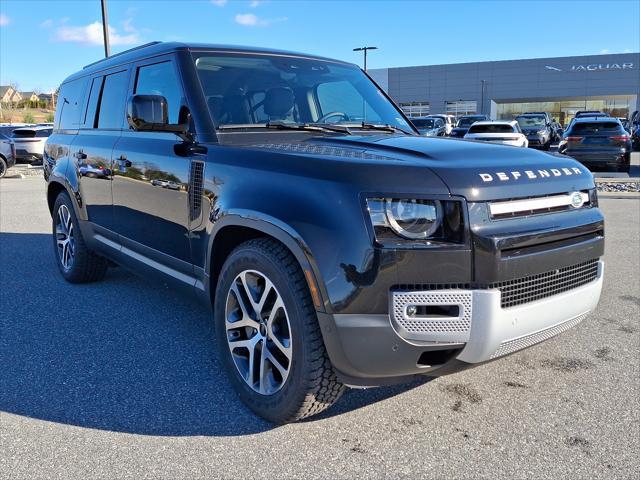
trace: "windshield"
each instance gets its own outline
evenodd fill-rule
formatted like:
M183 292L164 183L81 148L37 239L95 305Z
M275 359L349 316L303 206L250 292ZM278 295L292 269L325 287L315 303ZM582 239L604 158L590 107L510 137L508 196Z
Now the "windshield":
M522 116L516 117L516 120L519 124L521 128L544 127L546 122L545 116Z
M411 120L415 127L421 129L432 129L436 127L436 120L432 118L428 118L426 119L413 119Z
M396 108L359 68L350 65L314 59L252 54L230 54L209 52L194 55L196 68L211 115L217 129L239 127L256 127L273 123L297 125L308 124L358 126L364 124L387 125L409 132L414 131Z
M470 126L474 123L485 119L484 117L461 117L457 124L457 127L463 127L465 128Z
M472 125L467 133L473 134L484 133L515 133L514 129L511 125L507 124L482 124L478 125Z

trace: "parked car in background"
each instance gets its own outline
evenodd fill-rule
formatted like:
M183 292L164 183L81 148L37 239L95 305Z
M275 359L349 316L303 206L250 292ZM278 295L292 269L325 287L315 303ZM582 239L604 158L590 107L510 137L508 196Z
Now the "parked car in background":
M625 130L631 134L631 123L629 119L624 117L617 117L617 118L620 122Z
M0 132L0 178L4 177L8 169L15 165L16 160L15 145L12 139L5 135Z
M630 118L630 124L632 140L632 145L635 150L640 150L640 111L634 111Z
M520 147L528 147L528 142L527 138L523 133L517 121L487 121L477 122L471 125L467 133L463 138L467 139L487 142Z
M632 146L631 137L617 118L609 117L580 117L575 120L566 134L566 146L563 153L577 160L592 170L611 169L621 172L629 172Z
M421 135L430 137L437 136L446 136L446 127L444 122L445 121L438 117L424 117L422 118L411 118L411 121Z
M14 130L25 127L32 126L34 126L30 124L20 123L15 124L10 124L2 123L4 124L0 124L0 134L2 134L8 137L11 137Z
M456 119L453 115L443 114L434 114L427 116L430 118L439 118L443 120L445 124L446 135L449 136L454 127L456 123Z
M530 113L517 116L515 120L517 121L522 131L527 138L529 147L536 148L540 148L545 150L549 150L552 142L556 135L552 129L552 125L547 115Z
M456 125L452 130L449 136L456 138L463 138L472 124L479 121L486 121L490 119L485 115L466 115L459 118Z
M562 139L563 129L561 124L557 122L549 112L535 112L526 112L522 115L543 115L545 118L545 122L548 124L551 131L551 142L558 142Z
M47 139L52 134L52 127L38 126L32 127L24 127L13 130L12 138L16 147L16 160L30 163L41 162L43 158L44 146Z

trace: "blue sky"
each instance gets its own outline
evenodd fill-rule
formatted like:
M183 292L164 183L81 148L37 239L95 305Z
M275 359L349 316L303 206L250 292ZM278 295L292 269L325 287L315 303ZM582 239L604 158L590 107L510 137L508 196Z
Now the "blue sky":
M640 50L640 4L639 0L619 1L418 1L267 0L263 1L239 0L108 0L112 47L114 53L151 40L170 40L248 45L287 49L360 62L361 56L351 51L354 46L375 45L380 49L370 53L369 68L608 53L636 52ZM17 82L21 90L50 91L68 75L103 56L101 36L100 0L50 1L20 0L0 0L0 84Z

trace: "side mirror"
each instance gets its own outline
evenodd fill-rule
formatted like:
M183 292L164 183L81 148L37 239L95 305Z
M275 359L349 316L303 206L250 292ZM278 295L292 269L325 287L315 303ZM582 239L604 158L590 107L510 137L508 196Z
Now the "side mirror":
M136 131L158 131L171 132L181 136L188 135L188 124L168 124L168 104L165 97L160 95L147 95L137 94L130 97L127 106L127 120L130 128Z

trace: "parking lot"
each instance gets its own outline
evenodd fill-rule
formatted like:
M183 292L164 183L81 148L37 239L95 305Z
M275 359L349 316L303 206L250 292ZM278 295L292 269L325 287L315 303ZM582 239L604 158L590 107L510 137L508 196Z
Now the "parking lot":
M0 478L202 478L237 477L270 478L638 478L640 442L640 255L640 199L601 199L607 222L606 267L604 292L598 310L577 327L552 340L496 362L452 376L395 387L348 391L332 410L302 423L276 427L254 417L237 399L218 362L210 312L191 299L115 267L101 283L73 286L64 282L55 267L42 177L32 176L0 180L0 357L0 429L1 435Z

